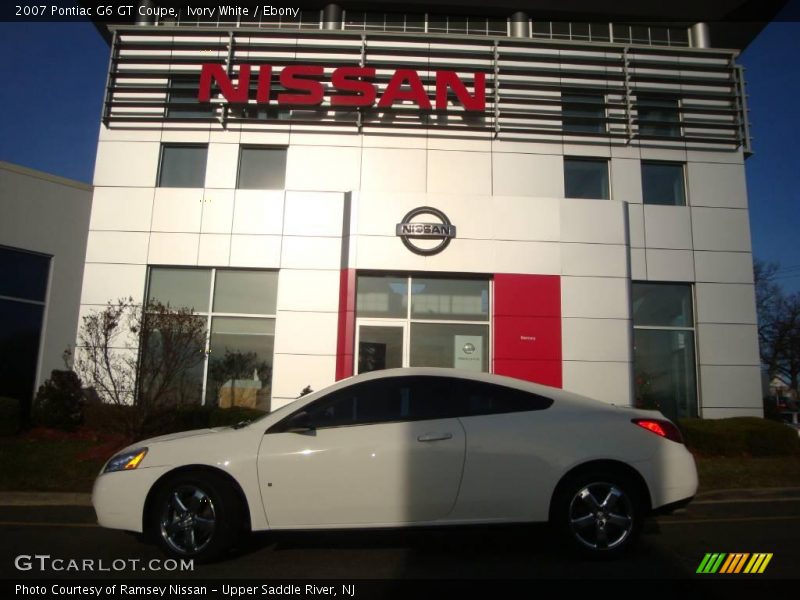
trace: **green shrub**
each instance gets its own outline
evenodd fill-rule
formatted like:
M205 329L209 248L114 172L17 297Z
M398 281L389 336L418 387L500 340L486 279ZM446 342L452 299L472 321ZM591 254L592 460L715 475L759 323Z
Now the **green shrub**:
M19 401L12 398L0 397L0 435L12 435L18 432L20 428L20 410Z
M73 371L67 370L53 370L49 379L40 387L34 400L33 413L34 424L70 431L75 429L83 423L83 409L85 402L81 381Z
M736 417L724 419L683 419L678 422L688 448L700 456L782 456L800 453L800 439L795 431L783 424L755 417Z

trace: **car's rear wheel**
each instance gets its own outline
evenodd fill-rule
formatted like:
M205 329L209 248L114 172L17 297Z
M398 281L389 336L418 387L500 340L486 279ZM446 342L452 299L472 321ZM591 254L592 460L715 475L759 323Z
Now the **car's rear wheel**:
M640 534L643 516L639 488L630 478L611 472L584 473L571 477L561 485L555 501L553 520L566 542L576 551L585 556L601 558L617 556L633 545Z
M157 491L150 515L152 529L159 544L169 555L197 560L203 562L218 558L233 546L241 530L242 523L240 502L230 484L220 477L212 473L181 473L173 476L164 481Z

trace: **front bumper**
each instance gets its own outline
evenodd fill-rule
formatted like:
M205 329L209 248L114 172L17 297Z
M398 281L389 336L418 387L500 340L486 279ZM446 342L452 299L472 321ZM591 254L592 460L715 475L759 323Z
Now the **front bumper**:
M138 532L143 532L143 520L144 508L147 496L155 482L172 468L170 467L142 467L132 470L100 474L95 481L92 494L92 502L97 516L98 522L102 527Z

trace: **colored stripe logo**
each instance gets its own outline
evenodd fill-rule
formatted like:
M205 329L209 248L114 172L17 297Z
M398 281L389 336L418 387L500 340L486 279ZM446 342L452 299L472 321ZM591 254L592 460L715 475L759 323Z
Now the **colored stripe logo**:
M706 553L696 571L699 574L763 574L767 566L773 557L773 553Z

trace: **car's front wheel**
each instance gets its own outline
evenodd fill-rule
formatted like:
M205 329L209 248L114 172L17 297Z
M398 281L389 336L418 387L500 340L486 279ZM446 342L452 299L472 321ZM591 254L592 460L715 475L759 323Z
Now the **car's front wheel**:
M641 530L643 515L639 490L629 478L613 473L597 472L572 477L562 485L556 499L553 517L554 523L570 546L582 555L599 558L616 556L625 551L635 542Z
M196 559L203 562L218 558L233 546L241 530L241 512L240 503L230 484L220 477L211 473L182 473L170 477L160 485L151 508L151 527L159 544L169 555Z

